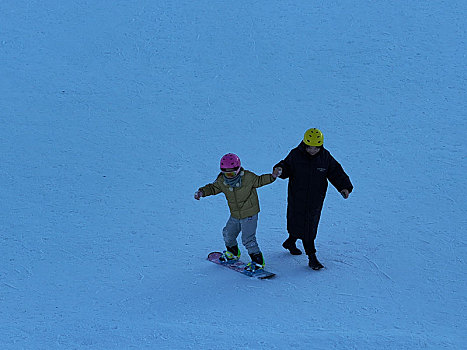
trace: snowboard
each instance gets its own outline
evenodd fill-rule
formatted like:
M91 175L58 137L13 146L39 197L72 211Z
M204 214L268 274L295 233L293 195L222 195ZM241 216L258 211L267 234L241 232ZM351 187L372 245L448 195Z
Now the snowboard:
M251 271L245 270L247 264L239 260L232 262L224 262L219 260L219 257L223 254L220 252L211 252L208 256L208 260L216 264L224 266L230 269L238 272L249 277L254 277L260 279L267 279L275 276L275 273L270 272L263 269L260 269L255 271Z

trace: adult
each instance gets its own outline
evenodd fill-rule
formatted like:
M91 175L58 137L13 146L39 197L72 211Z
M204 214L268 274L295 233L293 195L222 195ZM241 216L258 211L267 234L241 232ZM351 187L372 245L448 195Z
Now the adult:
M274 172L282 174L278 177L285 179L289 178L288 189L287 222L287 229L289 236L282 245L286 249L293 255L302 254L301 250L297 248L296 243L297 239L301 239L309 261L308 265L314 270L318 270L324 267L316 257L315 241L321 213L328 186L328 180L340 192L345 200L353 190L353 186L348 176L340 165L323 145L324 138L320 129L312 128L307 130L301 143L295 148L282 160L274 166Z

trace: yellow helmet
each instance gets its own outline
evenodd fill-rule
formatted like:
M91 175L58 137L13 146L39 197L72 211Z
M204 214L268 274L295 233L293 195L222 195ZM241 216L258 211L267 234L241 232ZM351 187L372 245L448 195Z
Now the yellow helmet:
M317 146L315 147L323 146L324 138L322 133L319 129L315 128L311 128L306 131L304 135L303 141L306 145L311 146Z

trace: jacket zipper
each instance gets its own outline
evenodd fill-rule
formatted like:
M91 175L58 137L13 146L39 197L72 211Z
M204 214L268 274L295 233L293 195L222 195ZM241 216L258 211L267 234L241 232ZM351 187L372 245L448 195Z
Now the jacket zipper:
M233 189L235 201L236 207L237 207L239 212L239 216L240 218L242 217L241 214L241 210L238 203L236 192L237 188L235 188Z

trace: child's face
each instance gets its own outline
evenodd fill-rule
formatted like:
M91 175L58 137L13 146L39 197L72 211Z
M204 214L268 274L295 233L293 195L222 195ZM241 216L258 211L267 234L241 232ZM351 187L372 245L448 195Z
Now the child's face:
M308 146L307 145L306 150L310 155L314 155L318 153L320 149L320 147L312 146Z
M232 178L236 176L238 173L239 169L227 168L229 169L222 169L223 174L228 178Z

